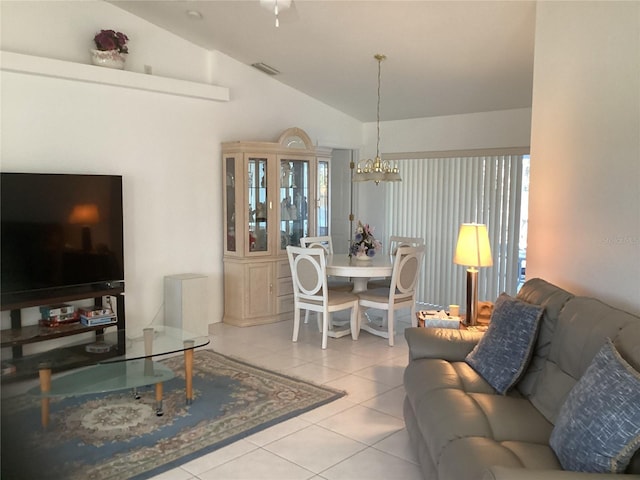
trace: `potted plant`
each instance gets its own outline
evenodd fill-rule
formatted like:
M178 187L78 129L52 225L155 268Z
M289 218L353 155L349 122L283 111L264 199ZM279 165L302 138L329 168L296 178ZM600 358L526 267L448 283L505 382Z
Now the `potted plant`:
M102 30L95 35L94 40L96 49L91 49L93 64L110 68L123 69L125 64L126 56L129 52L127 47L128 37L121 32L117 32L113 30Z

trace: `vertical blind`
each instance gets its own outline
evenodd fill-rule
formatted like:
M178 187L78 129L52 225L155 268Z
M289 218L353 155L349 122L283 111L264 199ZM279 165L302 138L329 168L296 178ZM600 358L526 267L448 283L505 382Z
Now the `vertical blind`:
M390 234L425 238L426 245L424 263L419 284L418 301L436 305L465 304L466 292L466 267L454 264L453 259L459 226L463 223L481 223L487 225L494 263L492 267L479 268L478 299L494 301L502 291L513 295L517 292L521 195L523 172L523 154L504 155L466 156L438 158L410 158L399 160L402 182L390 183L387 192L385 215Z

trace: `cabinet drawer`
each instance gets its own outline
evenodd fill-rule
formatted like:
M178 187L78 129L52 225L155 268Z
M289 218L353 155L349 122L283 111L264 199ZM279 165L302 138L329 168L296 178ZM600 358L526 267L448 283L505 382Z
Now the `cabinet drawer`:
M293 294L293 285L292 280L289 276L289 278L279 278L277 282L278 286L277 294L278 296L289 295Z
M278 297L278 301L277 312L278 314L292 312L294 308L294 299L293 295L282 296Z

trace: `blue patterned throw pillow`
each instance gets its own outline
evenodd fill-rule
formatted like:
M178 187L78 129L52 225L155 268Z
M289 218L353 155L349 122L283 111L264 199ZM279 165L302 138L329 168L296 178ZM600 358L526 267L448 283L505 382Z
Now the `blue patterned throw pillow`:
M465 361L499 393L503 395L518 381L524 372L529 361L536 338L541 317L544 307L526 303L511 297L504 293L497 299L488 330L475 347L473 351L468 354Z
M620 356L609 339L596 355L584 374L570 392L558 415L550 440L550 444L565 470L601 473L623 473L635 452L640 446L640 374Z

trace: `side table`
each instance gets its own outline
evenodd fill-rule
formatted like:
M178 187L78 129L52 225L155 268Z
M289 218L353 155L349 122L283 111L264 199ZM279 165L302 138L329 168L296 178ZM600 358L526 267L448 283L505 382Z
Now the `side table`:
M417 323L418 327L435 328L441 328L456 329L485 332L488 328L488 324L481 324L474 326L467 326L465 323L465 317L463 313L458 317L453 317L441 318L429 313L432 311L423 310L416 312Z

